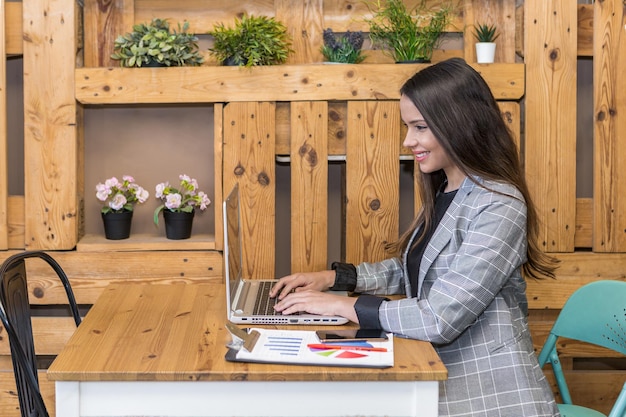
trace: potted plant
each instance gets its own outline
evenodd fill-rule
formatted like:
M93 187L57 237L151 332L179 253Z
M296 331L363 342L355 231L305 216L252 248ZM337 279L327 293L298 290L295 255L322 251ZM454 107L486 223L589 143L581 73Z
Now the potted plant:
M348 31L342 35L333 33L332 29L328 28L323 33L323 44L321 51L327 62L348 63L352 63L357 64L363 61L365 57L362 53L361 49L364 41L362 31L352 32Z
M482 23L474 26L474 35L477 40L476 49L477 63L494 63L496 45L495 40L498 38L499 34L495 25L490 25Z
M142 187L137 184L132 176L124 175L121 182L115 177L111 177L104 182L96 185L96 197L101 201L105 203L101 210L106 239L117 240L124 239L129 237L131 228L132 217L135 204L145 202L150 194Z
M183 26L178 25L178 31L170 31L169 23L164 19L154 18L150 24L141 23L133 26L133 31L124 35L120 35L114 42L114 52L111 56L112 59L120 61L120 67L176 66L197 66L205 61L198 51L198 37L188 32L190 22L185 22Z
M438 45L441 35L450 22L454 9L450 4L432 8L423 0L413 8L408 9L402 0L377 0L367 3L372 14L372 19L366 19L370 29L370 38L374 44L382 46L393 58L397 62L430 62L434 50Z
M213 46L209 49L210 53L216 57L219 62L227 65L248 66L283 64L291 51L291 39L284 24L270 17L262 16L245 15L240 19L236 19L233 28L227 27L222 23L216 24L213 30L207 33L214 38Z
M156 197L164 202L156 208L154 212L154 222L158 227L159 219L159 215L162 211L165 221L166 237L169 239L186 239L190 237L191 233L195 209L205 210L211 202L206 193L198 190L198 184L196 180L184 174L179 176L180 184L178 188L173 187L167 182L161 183L156 186Z

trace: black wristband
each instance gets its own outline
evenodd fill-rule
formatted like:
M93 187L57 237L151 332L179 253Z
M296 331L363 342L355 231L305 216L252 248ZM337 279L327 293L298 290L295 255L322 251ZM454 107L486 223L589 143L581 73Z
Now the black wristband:
M353 292L356 287L357 281L357 274L355 266L351 264L347 263L337 262L333 262L331 267L336 273L334 285L329 289L335 291L346 291Z
M379 309L383 301L388 301L388 299L372 295L360 295L357 300L354 307L359 321L360 328L377 329L381 329L379 314Z

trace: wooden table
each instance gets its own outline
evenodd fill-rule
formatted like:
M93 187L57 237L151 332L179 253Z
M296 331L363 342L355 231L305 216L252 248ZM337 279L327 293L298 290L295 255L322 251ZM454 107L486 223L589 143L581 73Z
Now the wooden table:
M394 338L395 367L383 369L235 363L225 361L226 343L230 341L230 334L225 328L225 288L219 284L182 284L164 285L129 283L113 284L106 288L48 371L48 377L56 383L56 417L153 415L162 416L335 416L350 415L437 416L438 382L447 378L447 371L430 344L412 340Z

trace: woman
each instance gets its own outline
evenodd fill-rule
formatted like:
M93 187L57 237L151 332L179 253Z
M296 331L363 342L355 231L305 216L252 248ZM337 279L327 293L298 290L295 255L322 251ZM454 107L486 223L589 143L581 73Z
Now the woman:
M325 314L339 314L367 328L380 328L401 336L432 342L448 371L448 380L441 386L439 411L442 416L550 416L559 415L552 393L535 357L527 322L526 287L522 272L531 277L554 276L555 264L537 246L538 220L523 176L515 143L502 118L497 103L483 78L461 59L455 58L422 69L401 87L400 111L408 130L403 145L412 150L420 170L420 194L423 207L410 228L391 248L399 256L376 263L363 263L355 267L349 264L334 263L331 271L295 274L282 278L271 292L280 299L275 308L286 315L300 311ZM324 293L328 288L354 291L365 295L347 298ZM374 294L406 294L406 299L390 301Z

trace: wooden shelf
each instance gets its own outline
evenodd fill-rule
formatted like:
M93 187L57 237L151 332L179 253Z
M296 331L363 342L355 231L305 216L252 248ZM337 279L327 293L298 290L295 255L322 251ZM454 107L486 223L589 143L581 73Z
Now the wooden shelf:
M199 250L216 250L215 235L204 234L192 235L191 239L177 240L170 240L163 236L156 236L148 234L132 234L128 239L118 240L108 240L102 235L87 234L78 242L76 250L80 252L142 251Z
M178 103L208 103L246 101L364 100L384 100L399 99L399 89L404 81L428 64L357 64L327 65L315 64L264 66L250 68L214 66L154 68L80 68L75 71L76 100L84 104L155 104ZM473 64L474 68L483 75L498 100L518 100L524 95L525 64L499 63L495 64Z

